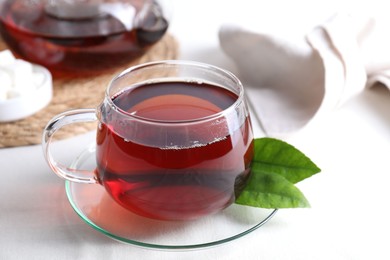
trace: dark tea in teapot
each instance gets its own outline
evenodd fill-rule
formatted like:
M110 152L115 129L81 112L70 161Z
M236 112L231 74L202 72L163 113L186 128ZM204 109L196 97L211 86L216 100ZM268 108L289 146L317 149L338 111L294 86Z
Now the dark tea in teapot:
M109 69L126 63L141 55L152 45L162 38L168 27L168 21L164 13L163 7L155 0L130 0L126 1L102 0L77 1L63 0L54 1L42 0L5 0L0 7L0 32L4 40L12 51L22 58L31 62L43 65L56 74L90 74Z

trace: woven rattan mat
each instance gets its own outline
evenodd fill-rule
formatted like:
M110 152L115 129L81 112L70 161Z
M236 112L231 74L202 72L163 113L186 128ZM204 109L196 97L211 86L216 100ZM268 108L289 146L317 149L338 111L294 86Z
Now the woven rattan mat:
M22 146L37 144L41 143L41 138L43 129L51 118L56 115L67 110L81 108L94 108L99 105L103 98L105 89L112 77L121 71L130 66L150 61L169 59L176 59L178 55L178 45L174 37L168 34L159 42L150 49L146 54L126 65L106 74L90 77L68 79L62 78L53 80L53 98L51 102L48 106L37 113L25 119L8 123L0 123L0 148ZM96 123L85 123L81 124L75 124L70 127L66 127L56 134L56 139L63 139L87 132L96 129ZM0 37L0 51L6 48Z

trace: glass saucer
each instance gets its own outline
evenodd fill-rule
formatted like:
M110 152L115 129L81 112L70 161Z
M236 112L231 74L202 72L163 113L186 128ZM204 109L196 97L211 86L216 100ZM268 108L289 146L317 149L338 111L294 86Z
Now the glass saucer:
M76 212L86 223L105 235L116 240L144 248L168 250L185 250L205 248L224 244L230 242L246 235L254 231L266 223L274 216L277 211L276 209L263 209L244 206L234 204L222 211L216 214L204 217L198 220L190 221L162 221L145 218L132 213L118 205L105 191L101 185L95 184L82 184L66 181L65 187L67 196L71 205ZM71 168L90 170L95 168L95 152L94 147L90 147L78 156L72 164Z

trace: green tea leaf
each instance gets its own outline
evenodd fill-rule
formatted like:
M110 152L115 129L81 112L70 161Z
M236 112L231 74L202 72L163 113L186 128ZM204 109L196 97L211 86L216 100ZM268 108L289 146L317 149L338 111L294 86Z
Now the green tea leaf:
M284 177L289 181L293 183L296 183L313 175L321 171L307 156L293 146L281 140L270 138L259 138L254 140L254 157L252 161L252 170L257 169L261 169L261 172L276 173Z
M310 207L310 204L300 190L283 177L277 174L253 170L247 183L247 184L234 203L250 206L264 208L287 208Z
M307 178L321 171L309 158L300 151L291 145L281 140L270 138L260 138L254 140L254 156L251 166L251 173L246 183L241 184L236 193L236 203L238 204L263 208L286 208L309 207L311 206L303 194L294 184Z

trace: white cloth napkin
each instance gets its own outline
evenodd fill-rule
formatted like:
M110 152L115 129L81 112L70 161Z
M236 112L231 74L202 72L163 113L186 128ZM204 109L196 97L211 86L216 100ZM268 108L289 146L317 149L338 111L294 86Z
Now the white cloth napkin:
M321 114L337 107L366 88L379 82L390 87L390 38L388 34L389 23L376 17L339 13L332 16L328 20L312 29L305 37L294 39L263 33L232 25L225 25L221 27L219 34L220 44L225 53L233 59L239 69L239 76L251 94L256 97L252 102L255 111L267 135L285 135L301 129L313 119Z

